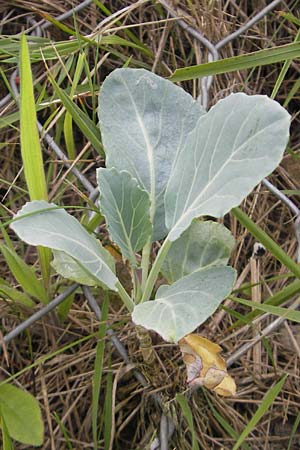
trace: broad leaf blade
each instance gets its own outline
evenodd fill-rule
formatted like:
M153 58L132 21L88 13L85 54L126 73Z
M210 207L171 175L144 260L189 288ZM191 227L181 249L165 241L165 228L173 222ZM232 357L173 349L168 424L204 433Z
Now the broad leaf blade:
M87 273L75 259L71 257L63 251L53 250L53 255L54 257L51 263L51 265L58 274L65 278L75 281L80 284L90 286L94 286L98 284L96 280Z
M38 403L33 396L19 388L9 384L0 385L0 415L2 416L10 436L14 439L25 444L36 446L42 445L44 431L40 408Z
M170 286L164 285L159 288L154 301L150 301L137 305L134 309L132 316L133 320L136 324L141 325L147 329L152 329L161 335L165 341L176 342L199 326L211 316L225 297L229 294L233 286L235 279L235 270L229 267L211 267L193 273L179 280Z
M204 116L200 118L194 130L190 133L173 169L167 188L165 197L166 223L170 231L169 240L174 241L187 229L193 218L205 215L216 217L222 217L232 208L240 203L251 191L258 182L273 171L280 161L286 146L289 134L290 116L278 103L264 96L248 96L242 93L232 94L219 102Z
M148 193L139 187L136 180L126 171L119 172L115 169L105 169L101 168L97 170L97 176L100 193L100 209L105 218L112 239L120 248L124 257L129 260L134 267L137 263L135 253L142 249L152 235L152 227L150 219L150 202Z
M112 258L109 254L93 236L89 235L79 222L65 211L54 204L50 204L44 201L37 201L26 204L15 217L15 221L10 226L22 240L32 245L38 245L62 251L76 260L79 265L98 283L104 284L111 289L116 290L117 279L112 269Z
M204 222L194 221L191 225L172 245L163 264L161 271L165 278L170 284L183 277L204 267L226 265L235 244L234 239L229 230L221 224L215 222L209 221Z
M186 92L174 84L143 69L117 69L108 76L103 84L100 94L99 116L102 137L105 150L107 156L106 165L109 168L115 167L119 170L127 170L149 194L151 203L151 220L154 225L154 240L162 238L166 235L163 199L166 185L175 159L178 151L183 145L187 134L193 129L199 118L204 112L199 104Z

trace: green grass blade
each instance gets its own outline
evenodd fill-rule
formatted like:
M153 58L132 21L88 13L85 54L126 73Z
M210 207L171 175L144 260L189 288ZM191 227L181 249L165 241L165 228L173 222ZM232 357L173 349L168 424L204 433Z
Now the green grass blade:
M216 409L213 405L209 398L204 389L203 388L203 392L212 412L214 416L219 423L222 427L228 434L230 437L235 439L236 441L239 437L239 435L232 427L222 416ZM244 443L240 446L245 450L251 450L248 444Z
M12 441L10 437L5 423L3 419L0 415L0 427L2 434L2 440L3 450L14 450Z
M20 65L20 129L21 151L26 182L31 200L47 200L47 188L43 164L42 154L36 120L36 112L33 88L33 82L30 61L29 51L25 35L22 33L21 40ZM50 271L50 257L51 253L48 249L42 248L38 249L42 273L45 285L48 286Z
M106 322L108 314L108 307L109 299L107 293L104 298L102 309L102 321L99 326L98 340L96 348L96 356L95 361L93 378L92 385L92 429L94 448L97 449L98 447L98 419L99 399L101 386L103 367L104 354L105 346Z
M271 94L271 98L274 99L276 96L284 79L291 64L292 60L286 60L284 63L279 75L276 80L274 87ZM300 34L300 30L299 30L296 35L294 42L297 42L299 39Z
M106 376L106 387L104 407L104 446L104 450L110 450L110 445L112 429L112 425L113 403L112 393L113 387L113 373L111 369L111 345L109 342L109 350L110 348L108 359L108 366L109 370Z
M66 428L60 419L57 413L54 410L53 414L54 418L58 425L62 433L65 440L64 444L65 444L67 449L69 450L73 450L73 448L69 439Z
M297 280L285 287L280 291L267 299L264 303L265 305L269 304L272 305L277 306L281 304L292 297L300 292L300 281ZM255 310L246 315L241 319L234 323L230 328L230 330L242 325L250 323L256 317L261 314L256 308ZM257 304L256 302L255 308Z
M285 107L286 109L289 103L298 92L300 87L300 78L298 78L294 83L293 87L291 88L284 101L283 105L284 109ZM299 195L298 193L297 195Z
M192 450L199 450L199 448L196 435L194 428L193 417L192 411L185 397L181 394L176 394L176 400L179 404L183 415L186 420L187 423L192 436Z
M64 125L64 134L67 151L69 159L74 160L76 155L75 145L73 133L73 128L72 115L67 111L65 116ZM76 88L79 82L80 78L84 66L84 62L85 54L80 52L78 59L73 80L70 93L70 99L72 99L75 93Z
M56 94L63 104L66 109L71 115L74 121L82 132L91 143L98 153L104 156L104 153L101 141L100 135L100 131L96 124L72 101L64 91L60 89L53 77L49 74L50 80L54 88Z
M213 62L192 66L185 68L177 69L169 79L174 82L196 79L200 77L219 74L272 64L287 60L291 60L300 56L300 43L293 43L262 50L248 54L233 57Z
M240 298L232 297L229 298L233 300L235 300L234 301L246 306L257 309L261 311L273 314L278 316L295 322L300 323L300 311L290 310L289 309L271 305L267 305L263 303L259 304L259 303L244 299Z
M270 253L284 265L298 278L300 278L300 266L295 262L281 249L279 245L274 242L273 239L258 226L239 208L233 208L231 211L232 213L238 220L258 241L263 244Z
M20 119L21 147L22 157L26 181L31 200L47 200L47 189L43 165L43 161L39 137L36 121L36 116L35 103L33 89L33 82L30 64L28 47L25 35L23 33L21 40L20 87Z
M296 418L291 431L290 438L288 444L287 450L291 450L292 443L294 436L295 435L299 425L300 421L300 414L299 412Z
M27 265L18 255L15 251L5 246L0 244L0 250L2 253L10 270L15 278L21 286L25 292L42 302L42 303L47 304L49 300L45 289L36 276L32 268Z
M0 282L0 297L4 298L4 299L8 298L14 302L17 303L21 304L29 308L31 308L35 306L35 304L29 296L23 292L20 291L13 287L8 286Z
M287 376L286 374L280 381L267 392L256 412L252 418L248 423L234 446L232 450L236 450L240 447L247 437L252 431L260 420L268 410L277 396L280 392L286 380Z
M57 308L58 316L61 322L64 322L67 318L70 310L74 302L75 294L73 293L67 297Z

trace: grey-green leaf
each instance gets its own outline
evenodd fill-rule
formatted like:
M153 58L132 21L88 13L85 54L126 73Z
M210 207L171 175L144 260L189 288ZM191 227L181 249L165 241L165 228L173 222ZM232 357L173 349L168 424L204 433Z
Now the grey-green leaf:
M14 439L24 444L36 446L42 446L44 430L40 408L38 403L32 395L26 392L21 389L9 384L0 385L0 416L2 416L10 436Z
M153 240L161 239L166 235L164 207L164 194L166 185L171 172L171 168L177 156L178 151L183 145L187 135L195 126L199 118L204 112L200 105L185 91L171 82L143 69L117 69L110 74L104 82L100 92L99 115L102 138L107 157L105 165L109 168L115 167L119 170L127 170L149 194L151 203L151 220L154 225L154 235Z
M74 259L64 252L63 251L53 250L53 259L51 265L57 273L63 277L74 281L83 285L92 286L99 284L93 277L89 275L87 271L83 269L81 265Z
M164 285L158 289L155 300L139 304L135 307L132 315L132 319L136 324L155 331L162 336L164 340L171 342L176 342L186 335L194 330L211 316L225 297L231 292L235 279L235 271L230 267L209 267L193 273L177 281L170 286Z
M290 116L278 103L265 96L248 96L242 93L232 94L219 102L204 116L200 118L195 128L188 136L172 172L165 194L166 224L170 231L169 238L173 242L187 229L193 218L205 215L216 217L221 217L232 208L240 203L262 179L273 171L280 162L288 140L289 134Z
M150 219L150 203L149 194L144 190L139 187L137 181L126 171L119 171L114 168L110 169L105 169L101 168L97 170L97 177L100 193L100 209L105 218L112 239L120 248L124 257L130 261L131 265L136 266L137 264L135 253L142 249L152 235L152 225Z
M226 265L233 249L235 244L235 240L229 230L221 224L210 221L193 221L189 228L174 242L173 242L164 262L161 271L165 278L170 284L181 278L202 268L210 266L217 266Z
M93 236L89 234L77 220L61 208L41 200L28 203L19 211L15 217L15 221L11 223L11 227L22 240L32 245L37 245L46 247L64 252L75 260L96 282L105 285L112 290L116 290L116 284L118 280L113 271L113 259L110 255Z

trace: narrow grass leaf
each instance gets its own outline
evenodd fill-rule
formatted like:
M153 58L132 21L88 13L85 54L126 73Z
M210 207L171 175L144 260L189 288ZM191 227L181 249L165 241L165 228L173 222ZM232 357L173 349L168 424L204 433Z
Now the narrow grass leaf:
M75 159L76 154L74 138L73 134L73 130L72 115L67 111L65 116L64 125L64 136L67 149L68 156L71 160ZM84 66L83 64L85 56L85 53L80 53L78 57L77 63L73 80L70 93L70 99L72 99L75 93L77 85L78 85L82 71Z
M13 446L12 441L10 437L5 423L3 419L0 415L0 426L2 433L2 440L3 450L13 450Z
M199 448L195 431L194 427L192 410L191 409L185 397L181 394L176 394L176 400L179 404L184 417L185 418L192 436L192 450L199 450Z
M47 200L47 189L44 171L42 154L36 120L36 113L33 89L33 82L30 64L28 47L25 35L22 34L21 43L20 84L20 120L21 142L21 149L25 175L29 193L31 200L38 200L42 199Z
M47 304L49 300L45 289L42 284L38 279L34 272L34 270L25 263L22 258L19 257L17 253L13 250L4 245L0 245L0 249L13 275L25 292L32 296L43 303Z
M247 437L254 429L260 420L268 410L277 396L280 392L286 380L287 376L288 375L284 375L280 381L267 392L256 412L252 418L248 423L234 446L232 450L236 450L240 447Z
M109 297L108 297L107 293L104 298L102 309L102 315L101 319L102 321L99 326L98 342L96 348L96 356L95 361L93 378L92 385L92 429L94 448L98 448L98 432L99 428L98 423L99 399L100 394L102 377L105 345L106 323L108 312Z
M72 294L67 297L58 307L58 315L59 319L63 322L67 319L70 309L72 306L74 301L75 295L73 292Z
M296 418L291 431L290 438L288 444L287 450L291 450L294 436L295 436L297 430L300 422L300 414L299 412Z
M290 60L285 60L285 61L281 70L277 78L275 83L271 94L271 98L274 99L276 96L284 79L291 64L292 60L288 59ZM299 30L296 35L294 42L297 42L299 39L300 34L300 30Z
M32 74L31 69L29 51L25 35L22 33L21 40L20 65L20 129L21 151L26 182L31 200L47 200L47 188L44 170L42 154L37 126ZM48 284L50 269L50 253L48 249L39 249L39 256L45 285Z
M284 101L283 106L284 108L288 108L287 107L289 103L298 92L300 87L300 78L297 78L289 92L286 97Z
M256 302L250 301L245 299L233 297L229 297L233 300L243 305L248 306L252 308L255 308L261 311L273 314L280 317L299 323L300 323L300 311L290 310L289 309L271 305L267 305L263 303L259 304Z
M300 292L300 281L296 280L286 287L285 287L280 291L267 299L264 303L266 305L272 305L277 306L283 303L292 297ZM243 324L252 322L253 319L259 315L260 315L260 311L256 308L257 304L256 302L255 306L256 310L252 311L236 322L230 327L230 330L234 329Z
M287 60L291 60L300 56L300 44L299 42L262 50L248 54L228 58L213 62L192 66L185 68L177 69L169 79L174 82L196 79L200 77L219 74L272 64Z
M203 392L208 403L211 409L214 416L219 423L222 427L228 434L232 439L233 437L236 441L237 440L239 436L238 432L233 429L232 427L226 420L216 409L213 405L204 389L203 388ZM244 443L240 446L245 450L251 450L248 444Z
M62 433L65 440L64 444L67 446L67 449L72 450L73 450L73 448L70 441L69 436L68 436L66 428L60 419L58 415L55 411L53 411L53 415L58 425L60 430Z
M281 249L279 245L274 242L272 238L257 225L239 208L233 208L231 211L232 213L238 220L258 241L263 244L270 253L291 271L298 278L300 278L300 266L295 262Z
M0 286L0 299L1 297L5 299L7 299L8 298L14 302L21 304L27 307L32 308L35 304L31 298L26 294L25 293L20 291L13 287L7 286L1 283Z
M113 384L113 373L111 369L111 350L108 353L108 371L106 377L106 390L105 394L104 413L104 449L109 450L112 428L112 416L113 400L112 396ZM110 349L110 342L108 344Z
M53 77L49 73L49 77L54 89L56 94L72 117L74 121L87 139L89 139L94 148L104 157L104 153L101 141L100 134L99 130L95 123L89 118L87 114L83 112L57 84Z

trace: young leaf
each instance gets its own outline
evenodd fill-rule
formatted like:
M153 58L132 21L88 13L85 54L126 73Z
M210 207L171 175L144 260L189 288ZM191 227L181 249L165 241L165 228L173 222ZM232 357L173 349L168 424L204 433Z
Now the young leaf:
M170 231L169 240L174 241L187 229L193 218L205 215L216 217L222 217L232 208L240 203L261 179L273 171L281 160L289 135L290 116L278 103L265 96L248 96L242 93L230 95L216 104L206 115L200 118L194 130L189 134L172 171L165 195L166 223L167 227Z
M193 221L190 227L172 244L164 262L161 271L165 278L170 284L183 277L202 268L209 266L215 266L226 265L235 244L234 239L229 230L221 224L210 221L203 222Z
M11 249L4 245L0 245L0 249L13 275L18 282L22 287L25 292L37 299L43 303L47 304L49 300L46 291L41 283L37 278L32 268L27 265L18 255L15 251Z
M109 254L93 236L89 235L79 222L65 211L54 204L50 204L44 201L36 201L28 203L18 212L10 226L22 240L32 245L38 245L62 251L73 258L91 277L95 279L96 284L102 283L113 290L117 290L116 285L117 279L112 269L113 259Z
M54 257L51 264L55 271L63 277L77 282L83 285L92 286L99 285L99 282L98 282L84 270L76 260L64 252L63 251L53 250L53 255Z
M112 239L120 248L124 257L130 261L131 265L136 266L137 263L135 253L142 249L152 235L152 227L150 219L150 202L148 193L139 187L136 180L126 171L119 172L115 169L105 169L101 168L97 170L97 176L100 193L100 209L105 218Z
M9 434L12 438L24 444L36 446L42 445L44 431L40 408L38 403L32 395L26 392L21 389L9 384L4 384L0 386L0 414L4 421Z
M190 333L212 315L222 301L230 292L233 286L235 279L235 271L230 267L208 267L193 273L177 281L170 286L166 285L161 286L158 290L154 301L150 301L140 304L135 307L132 315L132 319L136 324L155 331L161 335L165 341L176 342L186 335Z
M107 157L105 165L109 168L114 167L119 170L126 170L138 181L139 185L149 193L151 205L150 219L154 225L154 240L161 239L166 235L163 199L165 188L178 151L183 145L187 135L195 126L199 118L204 112L200 105L185 91L172 83L154 74L143 69L116 69L106 79L100 92L99 116L102 138Z

